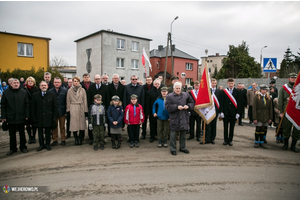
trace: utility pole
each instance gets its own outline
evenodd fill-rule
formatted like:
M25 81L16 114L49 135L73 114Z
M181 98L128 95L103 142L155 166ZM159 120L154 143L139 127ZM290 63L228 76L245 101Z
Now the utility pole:
M170 32L169 36L170 34L170 44L171 56L171 60L172 72L172 76L174 76L174 66L173 51L172 40L171 36L172 37Z
M169 31L168 36L167 44L166 51L165 65L164 74L164 83L166 86L166 78L167 64L168 56L169 42L171 33Z

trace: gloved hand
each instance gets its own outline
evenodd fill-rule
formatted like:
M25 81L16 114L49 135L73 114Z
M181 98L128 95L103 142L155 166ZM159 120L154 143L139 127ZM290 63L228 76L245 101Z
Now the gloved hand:
M239 114L236 114L236 119L237 119L241 116Z
M106 123L103 125L106 127L108 127L108 124Z
M93 125L91 124L89 124L89 130L93 130Z
M220 118L224 118L224 113L222 111L220 114Z

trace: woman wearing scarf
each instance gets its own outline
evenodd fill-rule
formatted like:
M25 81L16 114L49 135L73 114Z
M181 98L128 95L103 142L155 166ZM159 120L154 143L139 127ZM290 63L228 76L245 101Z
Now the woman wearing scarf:
M24 88L27 92L30 104L31 107L32 98L33 94L37 92L38 92L38 88L36 87L36 83L35 79L31 76L27 78L25 82L25 86ZM36 141L35 137L37 128L36 127L31 117L26 121L26 130L28 134L29 137L28 144L35 143L36 143Z
M82 145L82 142L84 138L84 134L86 127L86 118L88 114L86 91L84 90L80 84L80 78L78 77L73 77L72 82L73 80L73 86L68 90L67 97L67 113L70 117L70 131L73 132L75 140L75 145ZM78 130L79 132L79 138L78 135Z

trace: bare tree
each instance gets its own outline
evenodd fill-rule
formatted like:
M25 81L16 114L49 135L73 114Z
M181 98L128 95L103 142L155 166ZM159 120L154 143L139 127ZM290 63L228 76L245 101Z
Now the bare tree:
M68 66L68 64L66 60L61 57L54 56L52 57L51 58L50 63L50 67L61 67Z

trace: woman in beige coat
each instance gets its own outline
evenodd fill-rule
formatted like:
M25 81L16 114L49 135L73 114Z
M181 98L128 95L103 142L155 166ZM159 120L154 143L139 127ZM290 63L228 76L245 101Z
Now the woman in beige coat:
M87 104L86 91L81 87L80 82L80 78L78 77L73 77L73 86L68 90L67 97L67 114L70 115L70 131L73 132L75 140L75 145L81 145L84 138L84 134L86 127L86 119L88 112ZM79 138L77 134L79 130Z

